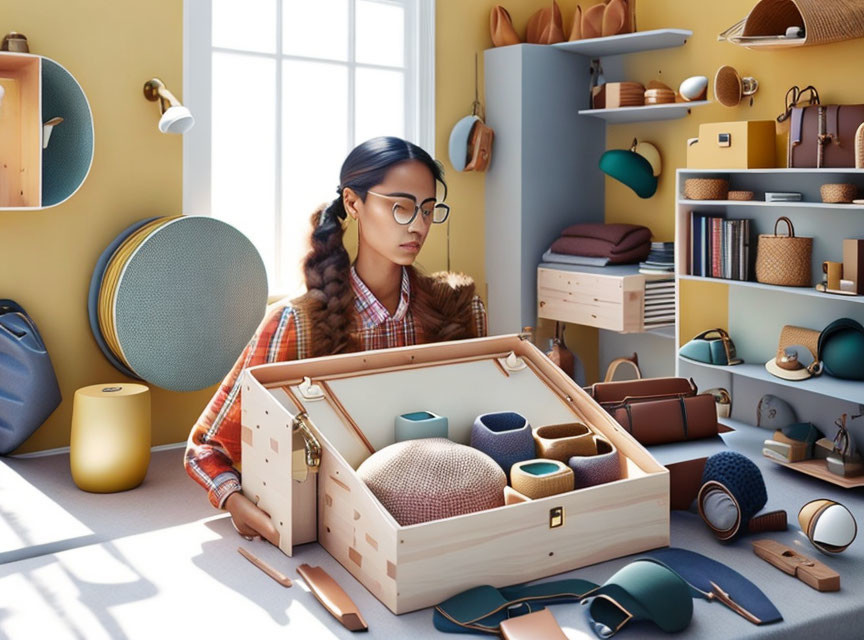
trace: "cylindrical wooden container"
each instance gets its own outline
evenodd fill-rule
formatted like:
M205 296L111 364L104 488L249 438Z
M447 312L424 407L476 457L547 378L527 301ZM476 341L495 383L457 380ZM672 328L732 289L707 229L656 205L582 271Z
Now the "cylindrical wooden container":
M100 384L77 389L74 398L70 446L70 463L73 480L80 489L91 492L104 493L123 491L137 487L144 480L150 460L151 432L150 393L148 387L140 384Z

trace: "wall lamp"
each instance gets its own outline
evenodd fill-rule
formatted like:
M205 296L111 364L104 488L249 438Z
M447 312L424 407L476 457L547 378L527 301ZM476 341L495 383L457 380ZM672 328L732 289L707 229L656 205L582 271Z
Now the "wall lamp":
M191 129L195 121L190 111L171 93L160 79L152 78L144 84L144 95L150 101L160 101L161 116L158 127L161 133L182 134Z

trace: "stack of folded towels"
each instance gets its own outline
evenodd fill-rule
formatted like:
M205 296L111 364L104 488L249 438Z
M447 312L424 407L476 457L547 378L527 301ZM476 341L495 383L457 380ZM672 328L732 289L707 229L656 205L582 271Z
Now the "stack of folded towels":
M647 257L651 249L651 232L649 228L637 225L617 223L610 224L590 223L572 225L563 230L560 236L543 255L543 262L597 266L605 266L609 264L619 264L638 263Z

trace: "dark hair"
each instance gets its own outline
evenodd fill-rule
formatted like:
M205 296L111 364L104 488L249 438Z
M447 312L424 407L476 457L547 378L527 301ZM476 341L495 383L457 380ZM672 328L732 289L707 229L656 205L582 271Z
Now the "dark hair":
M307 289L305 304L312 333L310 356L318 356L358 350L360 346L352 343L351 334L354 298L350 283L350 259L343 243L344 225L347 215L343 200L343 190L350 187L364 202L369 189L383 182L388 171L397 164L411 160L421 161L430 171L434 179L446 188L442 166L420 147L398 137L377 137L360 144L351 151L342 165L337 197L328 205L317 210L312 217L311 249L303 262Z

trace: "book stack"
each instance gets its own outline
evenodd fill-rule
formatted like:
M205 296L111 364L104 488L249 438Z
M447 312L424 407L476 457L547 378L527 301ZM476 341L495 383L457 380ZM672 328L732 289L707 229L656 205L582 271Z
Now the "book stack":
M690 251L691 275L736 280L748 280L750 273L750 221L746 219L727 220L723 218L694 213L691 216L690 236L692 241Z
M664 279L645 280L645 295L643 325L646 330L672 324L675 320L675 283L674 278Z
M646 260L639 263L639 273L646 274L672 274L674 271L674 242L652 242L649 254Z

